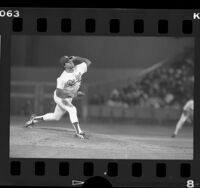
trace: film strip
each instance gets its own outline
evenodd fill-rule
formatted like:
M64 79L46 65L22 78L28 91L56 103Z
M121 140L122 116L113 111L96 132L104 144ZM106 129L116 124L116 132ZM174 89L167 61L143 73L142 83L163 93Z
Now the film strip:
M200 47L200 11L196 10L164 10L108 9L48 8L0 8L1 65L1 115L0 138L1 142L0 169L0 185L56 186L93 187L100 185L106 187L187 187L187 188L200 187L200 152L199 148L200 144L199 135L200 129L198 125L199 101L199 87L198 85L200 68L198 63L200 59L199 51ZM13 36L16 37L26 36L39 37L54 36L65 37L112 37L158 37L194 38L194 60L195 64L194 75L195 79L194 90L194 124L192 132L193 136L192 148L193 152L192 158L180 159L144 159L144 156L133 158L118 158L114 156L110 158L92 158L89 154L87 158L79 156L79 149L77 149L77 158L69 157L51 157L47 158L42 156L36 157L23 157L31 150L37 152L35 146L26 151L26 146L22 149L16 148L16 153L23 151L26 153L21 153L21 157L14 157L10 156L10 145L12 134L10 124L11 99L10 94L12 88L10 87L12 75L11 71L12 61ZM21 137L28 133L28 130L22 133ZM169 140L172 145L166 148L173 147L173 142ZM103 140L97 144L105 144ZM184 155L187 148L182 150ZM88 141L96 142L92 138ZM75 142L81 142L78 138ZM15 140L17 145L19 140ZM141 146L141 150L146 149ZM143 155L148 155L148 151ZM38 135L35 135L36 140Z

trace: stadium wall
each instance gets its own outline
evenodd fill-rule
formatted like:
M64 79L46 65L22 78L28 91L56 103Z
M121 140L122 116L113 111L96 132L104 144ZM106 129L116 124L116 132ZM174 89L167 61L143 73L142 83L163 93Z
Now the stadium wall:
M136 121L134 120L145 122L158 122L159 124L163 124L163 122L176 121L179 117L182 109L170 108L158 108L158 109L150 107L138 107L140 106L125 107L109 106L105 104L103 105L92 105L88 104L84 96L83 100L74 100L74 104L77 108L79 116L86 120L91 119L101 120L105 119L114 120L127 120ZM10 108L11 112L11 116L29 116L33 113L42 114L53 111L55 107L55 103L53 99L53 93L52 83L46 83L40 84L32 82L26 82L12 82L11 89L11 106ZM49 90L52 90L50 93ZM64 116L68 116L67 114Z
M136 121L137 123L141 122L142 123L158 123L159 125L170 124L170 123L174 124L179 118L181 113L181 109L177 108L169 108L171 107L165 108L158 108L158 109L150 107L144 107L134 106L126 108L120 107L112 107L104 105L99 105L101 106L95 105L90 105L88 106L87 117L84 119L88 119L110 120L129 121ZM82 113L82 117L84 118L84 113Z

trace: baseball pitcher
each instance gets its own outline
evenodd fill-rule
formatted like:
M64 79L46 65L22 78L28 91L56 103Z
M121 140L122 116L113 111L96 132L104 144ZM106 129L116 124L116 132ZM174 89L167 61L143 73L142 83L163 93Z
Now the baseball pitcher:
M82 75L87 72L87 68L91 63L91 61L85 58L73 56L65 56L61 57L60 62L64 70L61 75L57 79L57 86L54 92L54 100L56 104L56 105L55 109L53 113L48 113L44 115L40 116L32 115L29 121L26 122L25 127L29 127L41 121L49 121L56 120L56 121L60 120L65 113L66 111L67 113L68 111L70 120L74 128L76 133L74 134L79 138L83 139L85 138L85 134L81 129L79 125L79 123L77 115L77 111L76 107L72 104L72 102L75 97L84 95L84 93L78 90L80 89L81 83ZM81 63L76 65L74 64L74 60L75 60Z

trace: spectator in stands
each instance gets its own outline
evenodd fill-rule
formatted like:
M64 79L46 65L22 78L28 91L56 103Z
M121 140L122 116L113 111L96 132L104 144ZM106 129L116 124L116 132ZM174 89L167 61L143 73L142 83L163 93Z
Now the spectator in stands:
M142 79L135 83L131 83L131 80L129 79L124 87L118 88L113 89L108 100L107 104L111 106L150 106L155 108L159 108L163 107L172 106L176 108L182 106L184 102L193 97L193 93L194 75L194 62L191 56L185 60L178 60L168 65L159 68L145 75Z

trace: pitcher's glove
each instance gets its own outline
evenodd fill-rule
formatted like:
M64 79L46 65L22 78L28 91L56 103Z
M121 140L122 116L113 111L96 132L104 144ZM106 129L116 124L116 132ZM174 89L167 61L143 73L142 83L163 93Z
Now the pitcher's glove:
M57 88L56 90L56 94L59 98L63 99L68 98L72 98L76 97L77 93L70 92L65 89L61 89Z
M76 93L66 91L64 95L64 98L80 98L86 95L85 94L85 93L81 92L83 91L74 92Z

